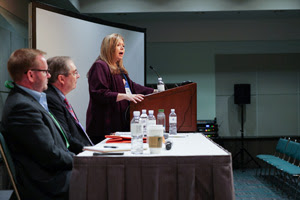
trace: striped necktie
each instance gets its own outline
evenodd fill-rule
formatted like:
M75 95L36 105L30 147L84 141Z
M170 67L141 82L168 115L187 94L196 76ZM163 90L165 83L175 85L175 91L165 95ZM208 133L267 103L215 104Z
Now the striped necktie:
M68 110L75 119L77 123L79 122L71 106L66 98L64 99L64 103L65 103Z
M64 101L66 105L66 107L71 114L73 116L77 123L81 128L85 134L91 145L95 145L93 143L88 136L81 124L77 118L73 110L71 105L69 103L67 99L65 97Z

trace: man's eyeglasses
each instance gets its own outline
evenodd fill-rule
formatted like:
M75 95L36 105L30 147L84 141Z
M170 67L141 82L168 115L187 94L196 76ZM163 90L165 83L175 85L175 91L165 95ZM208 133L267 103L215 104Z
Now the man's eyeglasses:
M29 69L32 71L39 71L45 73L43 74L47 74L51 72L50 71L49 69L45 70L39 69ZM25 72L24 71L24 75L25 73L26 75L29 70Z
M73 72L68 73L74 76L77 76L79 73L77 70Z

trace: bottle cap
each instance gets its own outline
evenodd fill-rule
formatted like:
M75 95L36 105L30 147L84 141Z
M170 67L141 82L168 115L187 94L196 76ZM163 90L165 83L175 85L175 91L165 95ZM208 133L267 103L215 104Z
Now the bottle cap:
M164 109L160 109L157 111L161 112L164 112Z
M145 114L146 114L146 109L142 109L142 113Z
M140 116L140 111L134 111L133 113L134 117L136 117Z
M147 111L149 112L149 114L153 115L154 111L152 110Z
M175 112L175 109L171 109L171 112Z
M160 81L163 79L160 77L157 79Z

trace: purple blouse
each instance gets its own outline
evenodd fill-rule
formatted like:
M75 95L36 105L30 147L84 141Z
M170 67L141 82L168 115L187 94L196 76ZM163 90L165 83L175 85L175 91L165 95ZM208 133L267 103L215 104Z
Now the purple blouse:
M86 130L88 134L94 143L97 143L104 139L105 135L118 131L130 131L129 106L129 101L125 100L117 102L116 101L118 93L126 93L124 84L123 80L124 78L122 74L112 75L108 66L107 63L101 60L97 60L90 69L88 73L89 94L90 96L89 105L87 110L86 123ZM126 75L132 94L148 94L153 93L154 89L142 86L134 82Z

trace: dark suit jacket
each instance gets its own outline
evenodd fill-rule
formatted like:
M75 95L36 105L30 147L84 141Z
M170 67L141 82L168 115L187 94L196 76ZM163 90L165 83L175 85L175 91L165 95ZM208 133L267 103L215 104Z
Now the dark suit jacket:
M83 130L70 113L66 107L65 103L63 101L53 86L49 84L47 90L46 90L48 106L50 111L56 118L59 122L60 124L69 135L68 139L69 137L70 146L69 150L77 154L81 152L84 146L89 146L91 145Z
M15 85L15 87L10 91L3 110L2 121L2 132L9 148L16 168L16 177L18 184L18 188L22 199L68 199L68 193L69 181L71 173L74 154L69 151L66 146L65 140L58 128L49 114L33 97L26 92Z

